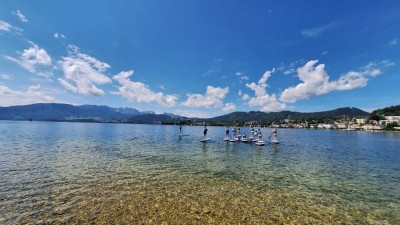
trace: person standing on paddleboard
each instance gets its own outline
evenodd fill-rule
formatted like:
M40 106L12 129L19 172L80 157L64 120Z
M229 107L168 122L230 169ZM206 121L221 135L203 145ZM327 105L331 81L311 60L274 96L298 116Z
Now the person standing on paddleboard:
M273 128L272 133L272 135L276 141L277 138L277 129L275 128Z
M204 139L206 139L208 130L207 127L207 126L208 125L204 124L203 138Z
M226 136L224 137L229 138L229 126L226 126L226 133L225 131Z
M237 132L236 127L233 127L232 130L232 138L236 138L237 134Z
M262 133L260 128L258 128L257 134L258 136L258 140L262 140Z

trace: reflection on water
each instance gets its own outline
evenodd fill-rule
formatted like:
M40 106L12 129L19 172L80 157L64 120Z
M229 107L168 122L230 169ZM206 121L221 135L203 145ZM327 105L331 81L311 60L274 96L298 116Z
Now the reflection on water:
M0 143L0 224L72 223L83 224L108 224L112 223L139 224L213 223L218 224L273 224L277 223L310 224L400 224L400 218L400 134L306 130L279 130L281 144L260 147L253 144L223 142L224 128L210 127L208 132L213 141L201 144L202 127L184 127L184 131L188 136L177 137L178 127L149 125L22 122L0 121ZM263 129L266 134L271 130Z

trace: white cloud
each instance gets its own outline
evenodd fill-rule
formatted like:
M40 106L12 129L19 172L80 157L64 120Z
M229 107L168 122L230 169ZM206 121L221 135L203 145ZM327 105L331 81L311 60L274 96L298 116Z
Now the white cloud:
M398 39L394 38L396 39L394 39L391 41L390 41L389 45L392 45L393 46L398 44Z
M40 85L36 85L30 86L26 92L12 90L6 86L0 85L0 105L5 106L17 105L21 105L37 103L51 103L55 101L53 97L46 95L41 89Z
M223 88L219 87L207 86L207 89L205 94L204 95L198 94L187 94L188 98L186 101L180 104L181 106L194 107L218 108L221 108L223 105L222 101L225 97L226 95L229 91L229 87Z
M28 21L25 15L22 14L20 10L15 11L17 12L12 11L12 14L16 15L16 17L17 15L19 19L23 22L28 22Z
M8 32L12 30L11 29L14 27L12 25L4 21L0 20L0 30Z
M390 61L391 60L383 60L380 62L380 66L383 66L381 67L386 68L396 65L395 63Z
M117 81L121 85L118 92L112 92L112 94L116 94L120 95L125 98L129 101L136 102L142 102L147 103L152 102L156 102L161 105L166 106L174 106L176 102L177 97L173 95L166 95L161 92L154 92L149 89L148 85L140 82L134 82L129 80L129 77L133 75L133 70L121 72L112 78Z
M61 67L64 74L64 78L58 78L59 81L65 88L74 92L90 96L104 96L104 91L95 85L110 83L112 82L108 76L104 74L106 70L110 68L108 64L100 61L95 58L88 55L80 52L78 47L71 45L68 48L68 56L62 58L58 63Z
M1 31L10 32L14 32L18 34L20 34L23 30L21 28L12 26L12 25L2 20L0 20L0 29Z
M216 74L217 74L221 72L221 67L216 65L212 65L210 69L208 69L204 74L203 72L202 77L210 76Z
M10 80L12 79L12 76L8 74L4 73L0 73L0 77L1 79Z
M267 94L266 89L268 87L267 83L266 83L268 79L275 70L274 69L271 71L266 71L260 79L257 84L253 82L249 84L246 84L246 88L247 87L255 92L255 97L251 97L248 103L251 106L261 106L261 110L266 112L273 111L277 111L282 110L286 108L286 105L278 101L278 100L274 94L271 95ZM248 95L244 95L241 99L246 100L250 97Z
M378 64L374 63L369 64L360 71L351 71L341 75L337 81L329 81L329 77L325 69L325 65L323 64L316 65L319 60L312 60L305 64L304 66L297 69L299 79L303 82L293 87L289 87L283 91L280 97L280 101L287 103L293 103L300 99L307 99L313 96L317 96L334 91L349 90L366 86L369 78L377 76L381 73L381 69L376 67L384 67L391 64L386 61L383 61Z
M55 38L66 39L66 36L63 34L61 33L57 33L57 32L53 35Z
M319 27L312 28L307 30L304 30L300 33L304 36L308 38L314 38L318 37L322 34L329 30L330 29L334 26L335 26L335 22L334 24L333 22Z
M223 109L222 110L226 112L227 111L232 111L236 109L236 105L235 107L234 103L226 103Z
M240 98L244 101L245 101L249 99L251 97L247 94L242 94L244 95Z
M238 92L239 97L240 96L242 95L242 91L240 89Z
M250 78L242 73L243 72L236 72L235 75L239 77L240 80L249 80Z
M205 118L209 118L214 116L216 116L209 113L201 111L189 110L175 110L174 114L176 114L182 116L192 118L190 117Z
M33 46L29 48L24 50L23 52L19 57L19 59L8 56L3 56L6 58L18 64L30 72L40 76L49 77L52 75L51 72L51 68L52 62L51 58L43 48L39 48L35 43L31 42L29 43Z
M293 68L290 68L286 70L282 73L285 75L288 75L293 74L297 71Z

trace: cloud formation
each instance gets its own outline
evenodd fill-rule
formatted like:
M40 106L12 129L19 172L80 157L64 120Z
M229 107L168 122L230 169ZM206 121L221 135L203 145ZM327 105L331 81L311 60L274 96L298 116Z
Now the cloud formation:
M66 36L64 34L60 33L58 33L56 32L53 36L58 39L66 39Z
M395 38L389 42L389 45L396 46L394 45L398 45L398 39Z
M104 96L104 91L96 86L112 82L108 76L104 74L106 70L110 68L108 64L100 61L93 57L86 54L80 52L78 47L71 44L68 48L68 56L64 57L58 62L64 74L64 78L58 78L59 81L65 88L74 92L89 96Z
M15 27L8 23L2 20L0 20L0 31L11 32L15 32L19 34L23 31L21 28Z
M243 94L241 98L241 100L245 101L249 99L251 97L247 94Z
M350 90L366 86L369 78L377 76L381 73L381 69L378 68L379 65L375 63L371 63L365 67L360 71L350 71L345 74L341 75L337 81L329 81L329 77L325 69L325 65L323 64L316 65L319 60L313 60L306 63L304 66L297 69L298 77L302 82L292 87L285 89L280 96L280 101L287 103L293 103L301 99L308 99L313 96L317 96L334 91ZM383 61L379 64L384 67L390 66L390 62Z
M12 79L12 76L8 74L4 73L0 73L0 77L1 79L10 80Z
M22 14L20 10L16 10L18 11L12 11L12 14L16 15L21 21L27 23L25 22L29 22L28 21L25 15Z
M202 118L210 118L217 115L215 115L207 112L191 110L183 110L179 109L174 111L175 114L191 118L193 117Z
M120 95L128 100L133 102L144 103L155 102L161 105L166 106L174 106L176 102L177 97L173 95L166 95L161 92L154 92L149 89L148 85L140 82L133 82L128 79L135 73L131 70L129 71L125 71L121 72L113 77L114 81L115 80L121 85L118 92L112 92L112 94L116 94Z
M249 80L250 78L242 73L243 72L237 72L234 74L238 77L239 77L241 84L243 80Z
M205 94L204 95L198 94L187 94L188 98L186 101L180 104L181 106L194 107L219 108L223 107L223 103L222 101L225 97L226 95L229 91L229 87L223 88L219 87L207 86L207 89Z
M222 110L225 112L230 111L232 111L236 109L236 107L234 103L226 103Z
M0 30L8 32L12 30L11 29L14 27L12 25L4 21L0 20Z
M39 48L39 46L32 42L28 42L33 46L29 48L24 50L18 59L10 56L3 56L6 58L18 64L24 68L25 69L32 73L40 76L49 77L52 75L51 72L52 59L51 58L43 48Z
M23 105L37 103L52 103L56 100L52 97L47 95L41 90L41 86L38 84L39 85L34 85L30 86L26 92L24 92L12 90L6 86L0 85L0 106Z
M273 71L266 71L264 74L257 83L254 83L254 82L246 84L246 88L247 87L255 92L255 97L251 97L248 103L251 106L260 106L262 111L266 112L283 110L287 106L283 103L279 102L275 94L269 95L266 90L267 86L268 88L267 81L268 79L275 70L271 70ZM248 99L249 95L245 95L241 98L244 100Z
M304 30L300 33L305 37L310 38L316 38L318 37L330 29L335 26L336 23L332 22L319 27L312 28L310 29Z

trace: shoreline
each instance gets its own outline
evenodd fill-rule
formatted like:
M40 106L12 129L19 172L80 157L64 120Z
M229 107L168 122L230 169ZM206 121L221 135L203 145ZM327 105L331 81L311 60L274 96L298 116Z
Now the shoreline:
M149 125L153 125L172 126L176 126L179 124L173 124L151 123L137 123L119 122L97 121L71 121L63 120L65 121L57 120L0 120L0 121L4 121L25 122L50 122L71 123L83 123L94 124L92 123L101 124L128 124ZM400 133L400 130L372 130L350 129L352 130L333 128L328 129L326 128L321 129L319 128L306 128L284 127L277 127L275 128L281 129L286 129L301 130L305 129L310 130L331 130L340 131L355 132L353 131L360 132L379 132L396 133ZM187 126L197 126L201 127L205 125L201 124L191 124L189 125L184 125ZM206 126L217 127L224 127L224 125L212 125L205 123L208 125ZM254 127L267 128L273 128L275 127L266 127L256 126ZM238 126L241 127L250 127L248 126Z

